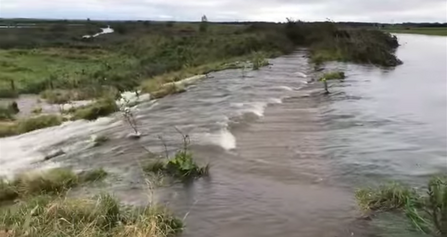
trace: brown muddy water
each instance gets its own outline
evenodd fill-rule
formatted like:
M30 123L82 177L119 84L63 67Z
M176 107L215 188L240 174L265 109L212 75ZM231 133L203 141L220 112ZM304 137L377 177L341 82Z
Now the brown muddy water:
M418 186L423 185L430 175L447 172L447 102L446 89L447 37L398 35L402 45L397 52L404 65L391 69L336 63L327 65L327 69L336 68L346 71L347 80L330 82L331 95L322 95L322 84L307 82L315 76L302 51L272 60L272 66L249 72L243 78L241 70L231 70L215 73L212 77L188 88L188 92L167 97L157 101L138 105L135 111L143 137L137 141L125 138L132 131L118 115L92 122L77 121L15 137L0 139L0 175L11 175L24 169L68 166L78 170L103 167L112 174L106 181L108 185L85 191L93 193L107 189L126 202L138 205L152 199L170 206L178 216L185 216L186 228L183 237L268 237L272 236L311 237L378 236L374 227L361 219L353 197L355 188L392 179ZM163 145L157 136L162 136L170 149L178 146L181 140L174 126L191 136L194 153L198 159L211 165L211 176L187 185L177 184L156 188L151 198L136 161L148 157L141 145L155 152L163 152ZM93 147L89 137L94 134L108 136L112 140L99 147ZM43 158L47 153L61 148L66 154L44 162Z

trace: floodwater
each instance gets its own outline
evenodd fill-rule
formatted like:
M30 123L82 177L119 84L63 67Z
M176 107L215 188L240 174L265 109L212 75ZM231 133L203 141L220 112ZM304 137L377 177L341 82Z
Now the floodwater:
M0 139L0 174L7 175L34 167L68 166L78 170L103 167L111 173L107 189L127 203L142 204L152 199L170 206L178 216L185 216L186 227L183 237L269 237L274 236L321 237L368 236L375 231L360 216L353 197L355 188L391 179L406 182L416 186L423 185L430 175L447 172L447 105L446 88L447 38L412 35L398 35L402 45L397 52L405 64L392 69L336 63L327 65L327 69L337 68L346 71L347 80L330 82L330 95L323 95L322 84L309 82L315 76L302 51L272 60L272 65L256 71L229 70L212 74L210 78L188 88L188 92L167 97L157 101L138 105L134 111L143 137L138 141L127 138L131 130L118 115L92 122L77 121L15 137ZM209 162L211 166L211 177L197 180L192 184L175 184L156 188L151 198L139 167L139 161L148 157L145 151L164 152L162 137L169 151L181 145L181 137L175 128L191 136L193 152L200 162ZM90 140L92 134L107 135L112 140L99 147L93 147ZM44 155L56 149L62 149L66 154L48 161L42 162Z

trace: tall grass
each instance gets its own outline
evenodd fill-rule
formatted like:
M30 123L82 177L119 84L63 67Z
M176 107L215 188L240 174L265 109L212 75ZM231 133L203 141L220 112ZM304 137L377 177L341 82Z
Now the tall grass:
M9 208L5 210L0 211L0 229L9 231L11 237L28 236L42 236L55 237L62 236L73 237L77 236L94 237L104 237L108 236L125 237L143 236L158 237L164 237L171 236L180 232L183 228L181 221L177 219L164 209L153 207L149 207L140 209L123 206L115 199L111 195L103 194L96 198L88 199L60 198L52 198L48 196L38 196Z

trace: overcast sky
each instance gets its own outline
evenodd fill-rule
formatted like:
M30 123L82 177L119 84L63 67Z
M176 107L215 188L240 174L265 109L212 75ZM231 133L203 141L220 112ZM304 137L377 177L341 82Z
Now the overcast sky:
M286 17L308 21L319 21L329 19L336 21L400 22L447 22L447 0L0 0L0 18L46 18L79 19L130 20L165 20L186 21L199 20L204 13L212 21L284 21Z

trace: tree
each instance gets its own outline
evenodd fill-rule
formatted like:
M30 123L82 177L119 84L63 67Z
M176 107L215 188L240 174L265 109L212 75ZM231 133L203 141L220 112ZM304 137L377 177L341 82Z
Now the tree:
M203 15L201 19L201 21L199 29L200 32L206 32L208 27L208 20L206 16L207 15Z

